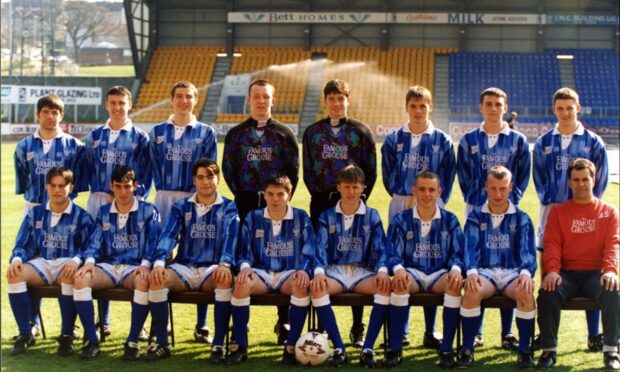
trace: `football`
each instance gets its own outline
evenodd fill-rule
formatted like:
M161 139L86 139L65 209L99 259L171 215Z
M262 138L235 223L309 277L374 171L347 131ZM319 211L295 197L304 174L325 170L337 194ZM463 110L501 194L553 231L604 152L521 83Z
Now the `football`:
M322 364L328 359L330 352L329 342L323 334L318 332L308 332L301 336L296 343L295 350L296 359L303 365L309 365L316 366Z

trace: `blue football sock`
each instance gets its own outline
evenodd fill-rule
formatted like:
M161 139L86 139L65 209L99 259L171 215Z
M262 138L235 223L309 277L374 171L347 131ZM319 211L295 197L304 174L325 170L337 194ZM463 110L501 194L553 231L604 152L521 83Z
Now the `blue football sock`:
M483 335L483 321L485 312L485 308L484 307L480 307L480 322L477 329L475 334L478 335Z
M163 289L161 290L149 290L148 297L150 310L152 319L152 323L157 340L158 345L168 346L168 340L167 327L169 315L169 306L167 298L168 289Z
M597 309L595 310L586 310L586 317L588 332L588 336L591 337L598 335L600 332L600 325L601 311Z
M332 342L335 349L340 349L345 350L345 346L342 340L333 310L330 304L329 297L330 296L326 295L320 298L312 300L318 318L327 332ZM294 341L291 345L295 345Z
M290 329L286 342L287 345L294 345L299 338L303 329L306 318L309 308L310 301L309 297L303 298L298 298L291 295L291 304L289 313Z
M26 282L18 282L20 283L7 284L9 296L9 300L19 331L20 335L31 335L31 328L30 326L32 303L27 291L27 286Z
M74 327L77 314L75 307L74 301L72 296L61 295L58 300L59 302L61 317L61 335L73 335Z
M459 326L460 320L460 309L461 297L451 296L445 293L444 298L444 304L442 316L443 322L443 339L440 348L441 351L453 351L453 343L456 331Z
M435 324L437 312L437 306L424 306L423 308L424 312L425 328L425 332L428 333L432 334L435 330Z
M110 301L108 300L98 300L102 313L100 315L102 319L103 324L107 326L111 325L110 324Z
M515 309L511 307L512 308L500 308L501 324L501 336L505 336L512 333L512 323Z
M94 312L94 307L92 299L92 289L88 287L79 290L74 288L74 300L75 308L83 327L87 339L93 343L97 343L99 342L96 331Z
M197 314L196 321L196 329L204 328L207 324L207 318L208 304L197 304L196 307L196 316Z
M385 320L386 316L389 309L389 305L390 297L376 294L374 297L374 302L372 310L370 316L368 329L365 337L363 346L361 350L370 349L374 349L374 345Z
M535 315L536 311L524 312L517 310L516 315L516 320L517 326L519 333L519 342L518 351L521 352L530 350L530 345L532 337L534 332L535 320Z
M389 350L398 350L402 349L403 328L404 329L403 323L407 321L410 308L409 305L409 294L398 295L393 292L390 299L389 316L390 316L389 339Z
M463 332L463 343L462 348L473 352L474 348L474 340L476 332L479 328L481 321L482 316L480 308L466 309L461 307L460 311L462 328Z
M228 333L231 314L231 306L230 302L232 291L232 289L215 289L215 297L216 301L214 307L214 314L215 332L213 340L213 345L223 346L225 335Z
M137 343L139 335L143 327L147 317L149 309L148 292L144 292L136 290L134 290L134 298L131 304L132 309L131 312L131 319L130 330L129 335L127 341Z
M233 321L232 336L237 344L243 347L247 348L247 326L249 322L250 311L249 309L250 301L250 297L239 299L232 297L231 302L231 313Z

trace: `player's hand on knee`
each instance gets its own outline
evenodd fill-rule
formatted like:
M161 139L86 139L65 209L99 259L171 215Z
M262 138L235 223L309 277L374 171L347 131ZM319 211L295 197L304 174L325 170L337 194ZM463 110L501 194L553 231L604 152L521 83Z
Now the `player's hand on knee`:
M608 291L619 291L620 289L620 282L618 277L619 276L614 273L610 272L606 272L608 273L605 273L601 276L600 283L603 288Z
M7 278L14 278L18 276L19 274L23 269L23 264L21 260L17 260L13 262L12 262L8 270L7 271Z
M75 261L71 260L68 260L63 266L61 272L61 278L67 280L71 280L74 276L76 273L78 269L78 265Z
M160 286L164 284L166 279L167 273L165 267L161 266L158 266L153 268L149 275L149 281L151 285Z
M560 275L558 273L554 272L549 272L544 278L541 284L541 286L544 290L549 291L555 291L556 287L562 284L562 279Z
M250 267L244 267L246 268L242 269L237 277L237 283L240 284L244 284L249 281L251 281L252 271Z
M393 289L400 292L407 291L409 287L411 279L410 276L405 269L399 269L399 270L395 272L393 279Z
M531 294L533 291L534 282L530 275L522 274L521 274L517 280L517 289L524 291L527 294Z
M481 290L482 286L482 278L477 274L471 274L465 279L464 283L465 289L473 292L477 292Z
M309 277L308 273L307 273L303 270L300 270L296 271L293 278L299 288L308 288L310 280Z
M377 288L379 292L388 293L390 292L390 280L388 274L382 271L378 272L374 279L374 283Z
M80 278L85 277L89 272L92 276L94 273L95 264L91 262L88 262L81 268L76 272L75 277L76 278Z
M149 278L150 269L146 266L141 265L136 269L135 274L135 276L143 280L148 280Z
M463 278L460 271L456 270L450 270L447 275L446 278L447 285L450 290L456 291L460 291L463 285Z
M328 285L327 279L325 275L321 273L317 273L314 277L311 283L312 288L311 288L313 292L320 293L321 293L327 290L327 283Z
M228 285L232 282L232 273L229 267L221 265L216 269L215 273L215 277L214 277L216 284L221 286Z

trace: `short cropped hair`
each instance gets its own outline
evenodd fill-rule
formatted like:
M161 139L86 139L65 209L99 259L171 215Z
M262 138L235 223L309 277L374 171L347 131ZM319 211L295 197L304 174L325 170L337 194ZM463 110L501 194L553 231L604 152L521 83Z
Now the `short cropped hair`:
M406 104L408 104L411 99L426 99L430 105L433 103L432 94L427 88L419 85L415 85L415 86L410 87L406 95Z
M134 171L131 167L125 166L119 166L114 169L111 175L111 182L126 183L130 182L133 183L136 181L136 176Z
M276 95L275 94L275 88L273 84L269 81L261 78L262 79L257 79L252 81L250 84L248 88L248 95L251 95L251 90L253 86L266 86L264 87L270 86L272 89L272 94Z
M337 79L329 80L323 89L324 97L326 97L330 94L342 94L349 98L350 92L350 88L348 84L344 81Z
M69 168L63 167L53 167L48 170L48 171L46 175L46 185L49 185L54 177L59 176L63 177L64 181L68 184L73 184L74 182L74 177L73 173Z
M265 184L265 190L270 186L275 187L284 188L291 197L293 187L291 182L288 176L284 175L278 175L268 180Z
M417 183L418 179L422 178L427 179L433 179L437 180L437 183L440 184L440 178L438 174L429 170L424 170L416 175L414 182L414 186L418 184Z
M336 183L339 184L343 182L357 183L364 184L365 182L365 175L362 169L356 165L350 164L341 169L337 174Z
M220 168L216 162L208 158L202 158L196 161L192 167L192 175L194 178L197 174L200 168L205 168L208 175L215 175L219 177L220 173Z
M574 90L570 88L566 87L563 87L559 89L554 93L553 98L552 104L555 104L556 100L573 100L576 102L575 103L579 104L579 97L578 93Z
M569 165L568 170L568 178L570 181L572 171L575 170L580 170L587 169L590 175L594 180L596 171L596 167L593 162L587 159L581 158L573 160Z
M123 86L118 85L110 88L106 93L106 102L108 98L108 97L112 95L126 96L131 103L132 97L131 93L129 89Z
M499 88L495 87L491 87L486 89L480 94L480 104L482 104L485 96L493 96L497 97L504 98L504 101L507 102L507 95L504 91Z
M56 109L60 111L60 113L64 113L64 102L57 96L53 94L47 94L39 99L37 103L37 113L40 113L42 109L46 107L52 109Z
M191 90L196 98L198 95L198 91L195 85L189 81L183 80L174 84L170 92L171 97L174 97L177 88L187 88Z
M496 165L489 169L489 170L487 174L487 178L492 177L498 180L502 180L506 178L508 178L511 182L512 180L512 174L510 170L504 166L500 165Z

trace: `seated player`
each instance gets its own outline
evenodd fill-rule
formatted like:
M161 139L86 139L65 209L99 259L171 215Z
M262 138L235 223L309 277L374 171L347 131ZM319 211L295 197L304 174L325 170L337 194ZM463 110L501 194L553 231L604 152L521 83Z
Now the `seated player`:
M234 202L221 196L217 191L220 178L220 169L214 161L202 157L192 167L193 181L196 191L192 196L177 201L172 208L161 235L154 257L154 266L150 276L149 301L157 342L149 348L155 351L147 355L148 360L156 360L170 355L166 326L169 314L168 301L168 291L179 292L197 290L215 293L215 334L210 361L218 364L224 360L223 345L224 337L228 330L233 277L231 272L239 225L237 210ZM178 242L179 248L172 264L165 269L165 261L171 257L172 251Z
M459 323L459 310L461 302L463 251L463 233L455 215L439 207L439 202L442 192L438 175L430 171L423 171L417 174L412 189L416 202L414 208L404 210L397 214L390 224L388 231L388 265L394 272L390 305L390 334L389 351L386 355L384 366L393 367L400 363L402 352L402 334L409 310L409 298L411 293L427 292L444 294L443 326L444 332L440 347L440 367L451 367L455 365L452 345L455 333Z
M236 343L230 346L230 353L226 360L231 363L239 363L247 359L247 327L249 320L250 295L257 295L273 292L291 295L290 318L290 331L287 338L283 358L284 364L295 356L290 354L290 347L294 345L300 336L310 304L309 289L310 273L315 257L315 243L310 219L305 211L288 206L292 190L292 184L288 176L279 176L266 181L264 195L268 207L249 212L242 226L241 239L236 256L236 261L240 271L235 281L231 305L233 323L232 336Z
M352 292L375 296L375 300L361 356L360 364L373 368L376 364L373 349L374 344L385 318L389 301L390 283L386 268L376 273L385 245L385 235L379 214L375 209L367 207L361 199L365 186L365 174L357 165L348 165L337 173L336 188L340 195L340 200L335 206L322 212L319 219L316 237L317 243L317 256L311 288L313 305L321 322L333 343L335 349L331 364L337 366L344 364L348 359L330 303L330 296L344 292Z
M62 294L59 299L61 318L61 332L57 352L61 357L72 354L73 332L76 315L73 300L73 277L82 262L82 253L89 243L94 224L89 214L71 201L70 195L73 191L73 172L66 167L53 167L47 172L46 179L47 203L30 209L21 225L10 260L11 264L7 271L7 290L11 307L19 329L19 334L10 355L20 355L36 342L31 332L30 324L32 304L26 286L60 285Z
M95 224L95 229L90 245L84 253L85 263L75 276L74 302L76 310L79 316L85 332L85 341L80 359L93 360L101 353L94 320L94 308L92 298L92 289L97 290L121 287L135 291L131 307L131 325L129 335L124 346L123 360L137 360L139 356L138 338L148 313L149 272L160 231L159 215L156 208L151 204L140 200L133 195L137 187L136 175L131 168L123 166L115 169L111 175L111 187L114 197L113 203L101 206Z
M465 227L465 246L464 259L467 277L464 284L465 289L460 312L463 331L463 346L458 358L458 367L472 367L474 360L473 350L475 334L481 323L480 305L482 300L499 293L516 301L516 321L519 334L518 357L518 366L523 369L534 367L530 345L534 329L535 305L533 294L533 276L537 267L533 225L528 215L512 204L509 198L512 191L512 173L504 166L494 166L489 170L486 183L487 203L471 212L468 217Z

